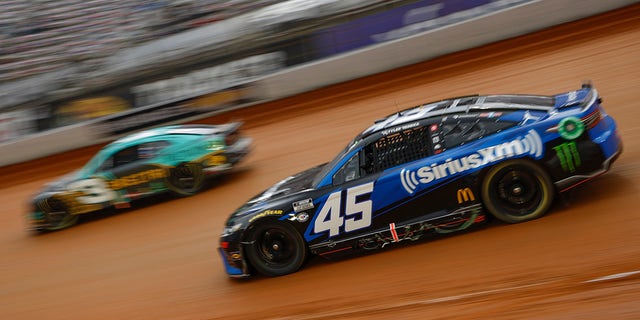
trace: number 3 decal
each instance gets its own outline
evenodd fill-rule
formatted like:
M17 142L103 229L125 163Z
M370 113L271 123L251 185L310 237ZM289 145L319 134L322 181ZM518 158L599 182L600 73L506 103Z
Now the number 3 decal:
M373 189L373 182L354 187L346 190L346 199L344 215L341 214L341 205L342 191L338 191L330 194L327 200L316 217L314 224L314 233L320 233L325 231L329 231L329 237L337 236L340 232L340 228L344 225L344 232L350 232L370 226L372 217L372 201L368 200L357 202L357 197L372 193Z
M88 179L76 181L68 185L67 190L72 191L78 191L83 193L86 195L80 196L76 198L80 203L87 204L93 204L105 202L110 201L116 198L117 194L112 190L108 188L104 180L96 178L91 178L93 179Z

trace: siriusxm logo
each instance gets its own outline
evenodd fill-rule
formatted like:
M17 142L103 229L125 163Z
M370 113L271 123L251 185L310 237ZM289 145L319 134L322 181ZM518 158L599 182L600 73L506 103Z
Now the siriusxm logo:
M420 184L426 184L473 169L480 168L497 161L527 154L539 159L543 152L543 146L541 138L535 130L529 130L523 138L518 138L508 142L478 150L477 152L464 157L454 159L450 158L445 160L444 163L434 163L429 166L425 166L413 171L407 169L403 169L400 174L401 182L404 188L409 194L413 194Z

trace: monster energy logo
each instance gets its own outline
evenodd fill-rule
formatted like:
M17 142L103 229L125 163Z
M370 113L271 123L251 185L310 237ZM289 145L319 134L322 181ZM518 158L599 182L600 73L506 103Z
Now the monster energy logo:
M560 162L562 169L566 172L568 171L572 173L581 165L581 159L575 141L563 143L555 147L553 147Z

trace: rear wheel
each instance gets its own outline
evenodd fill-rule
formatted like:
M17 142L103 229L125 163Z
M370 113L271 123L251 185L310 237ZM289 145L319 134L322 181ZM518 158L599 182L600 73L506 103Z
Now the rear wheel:
M268 276L279 276L295 272L299 269L306 260L307 250L302 236L291 226L282 222L273 221L255 226L250 232L248 239L249 245L245 246L246 256L253 267L259 272Z
M539 218L547 212L553 201L555 193L550 177L542 168L530 161L518 159L503 162L491 168L486 175L482 184L482 196L485 207L495 217L507 223L517 223Z
M195 194L203 189L205 180L204 174L201 165L192 163L185 163L174 168L170 171L170 175L167 178L168 188L175 194L181 196L187 196Z

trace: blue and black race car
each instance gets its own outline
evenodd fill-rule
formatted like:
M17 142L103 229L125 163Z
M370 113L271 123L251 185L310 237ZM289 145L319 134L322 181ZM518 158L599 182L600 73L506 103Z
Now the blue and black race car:
M250 151L251 139L242 135L239 129L242 123L234 122L220 125L188 124L159 127L135 133L117 140L104 147L82 168L48 185L36 195L32 201L33 211L27 215L30 228L37 231L51 231L66 228L76 223L80 215L106 208L127 208L133 200L168 191L180 196L187 196L199 192L205 185L207 178L218 175L229 170Z
M491 95L459 97L425 104L393 114L376 122L353 140L330 162L286 178L250 200L229 217L221 237L219 249L227 272L231 277L245 277L257 272L271 277L296 272L310 255L330 257L378 249L402 241L414 241L429 233L448 233L462 230L493 217L508 223L517 223L539 218L548 211L557 194L566 191L607 171L622 151L622 144L614 121L603 109L598 93L588 82L581 89L552 96L528 95Z

